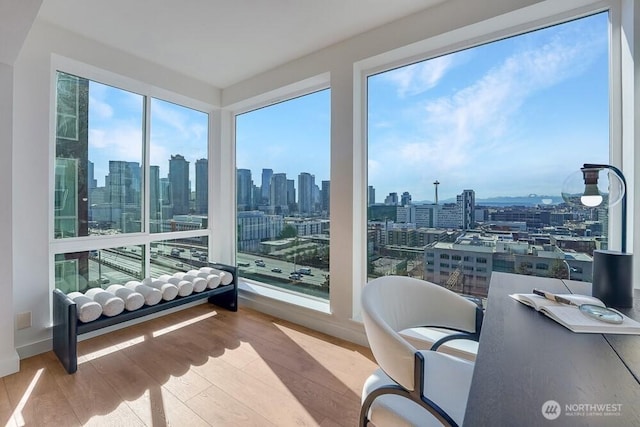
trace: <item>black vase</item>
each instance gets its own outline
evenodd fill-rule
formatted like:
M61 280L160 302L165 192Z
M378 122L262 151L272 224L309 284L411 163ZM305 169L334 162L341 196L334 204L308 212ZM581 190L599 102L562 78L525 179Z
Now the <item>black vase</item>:
M614 251L604 250L595 250L593 256L593 268L592 291L593 296L600 299L605 305L618 308L631 308L633 304L632 254Z

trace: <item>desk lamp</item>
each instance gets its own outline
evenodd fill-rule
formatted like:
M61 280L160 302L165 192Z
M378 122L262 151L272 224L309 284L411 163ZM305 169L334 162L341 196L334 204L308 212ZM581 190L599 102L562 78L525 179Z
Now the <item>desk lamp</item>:
M593 256L592 295L602 300L606 305L621 308L629 308L633 306L632 254L626 252L627 205L626 200L626 181L622 172L614 166L602 164L584 164L580 172L584 186L577 192L577 182L575 174L568 177L563 186L562 197L569 204L594 208L604 205L610 208L621 202L621 251L603 250L595 250ZM600 172L608 171L608 185L598 185L605 180L600 180Z

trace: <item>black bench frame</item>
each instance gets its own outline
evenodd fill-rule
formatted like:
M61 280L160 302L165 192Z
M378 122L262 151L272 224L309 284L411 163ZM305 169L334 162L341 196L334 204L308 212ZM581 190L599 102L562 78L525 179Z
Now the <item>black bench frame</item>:
M237 267L221 264L208 264L210 266L233 274L233 281L230 285L220 286L214 289L209 289L183 297L178 297L170 301L164 301L152 306L145 305L136 311L124 311L118 315L111 317L103 316L91 322L85 323L79 321L77 317L77 304L59 289L53 289L53 351L69 374L77 372L77 347L78 335L87 333L135 319L195 301L207 298L209 302L235 312L238 308L238 296Z

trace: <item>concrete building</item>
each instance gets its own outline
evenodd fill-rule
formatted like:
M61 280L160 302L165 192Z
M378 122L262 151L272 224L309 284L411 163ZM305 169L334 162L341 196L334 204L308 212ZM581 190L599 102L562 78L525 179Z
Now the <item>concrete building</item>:
M172 155L169 161L169 176L168 176L171 186L171 202L173 210L173 215L181 215L189 213L190 188L189 181L189 163L183 155L177 154L176 155Z
M208 170L208 160L203 158L196 160L195 167L195 178L196 182L195 199L195 206L196 214L207 215L208 211L208 193L209 195L208 186L209 177Z

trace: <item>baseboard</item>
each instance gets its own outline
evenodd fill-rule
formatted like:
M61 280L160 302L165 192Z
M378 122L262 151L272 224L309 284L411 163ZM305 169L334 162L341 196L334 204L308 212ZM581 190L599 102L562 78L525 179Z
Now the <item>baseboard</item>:
M0 378L6 376L13 374L19 371L20 367L20 359L18 353L11 350L4 354L0 358Z

